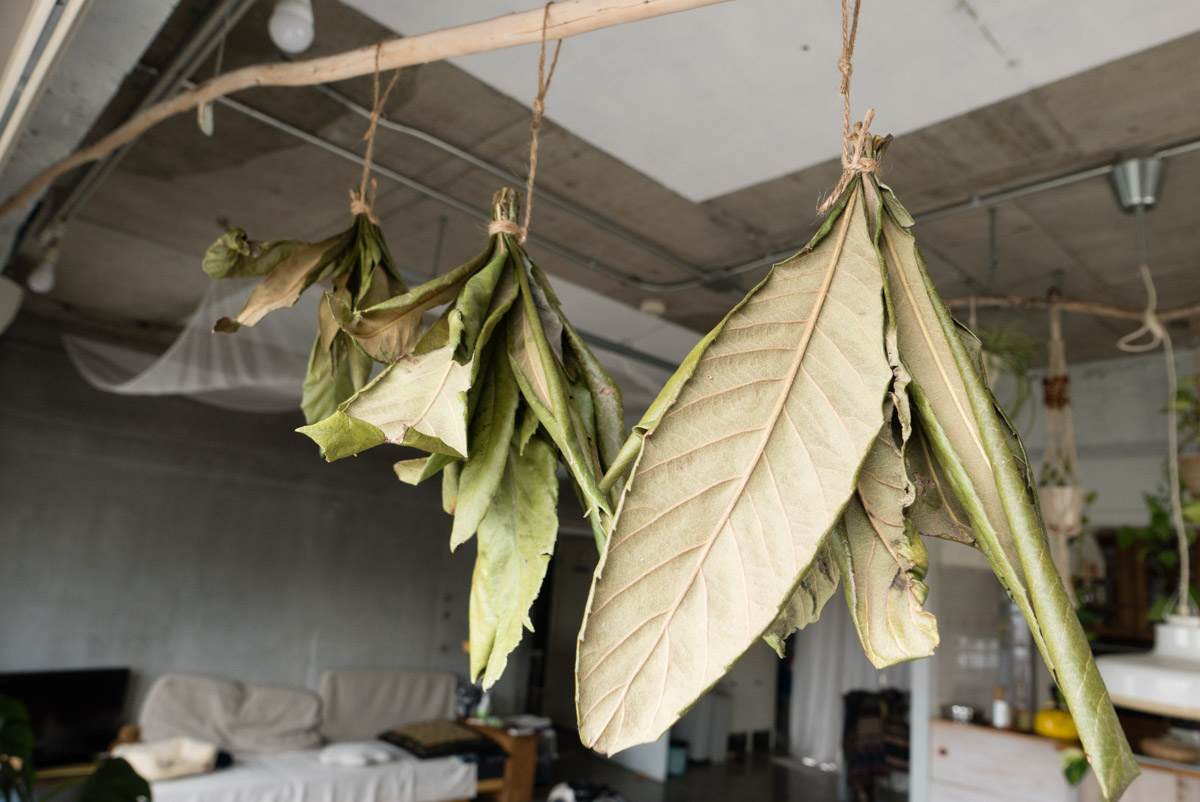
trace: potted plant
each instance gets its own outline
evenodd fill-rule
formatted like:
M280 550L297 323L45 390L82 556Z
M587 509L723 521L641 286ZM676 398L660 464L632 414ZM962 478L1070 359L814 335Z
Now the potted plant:
M1150 514L1149 524L1141 527L1125 526L1118 528L1117 541L1121 549L1137 545L1139 559L1143 560L1146 570L1147 592L1150 603L1147 617L1154 623L1163 621L1170 605L1176 598L1172 593L1180 558L1177 538L1171 518L1170 498L1165 488L1160 488L1157 493L1143 496ZM1183 505L1182 511L1187 524L1200 524L1200 500L1193 500ZM1194 583L1189 583L1188 593L1193 602L1200 601L1200 592ZM1188 533L1189 546L1195 541L1196 529L1189 526Z
M1193 377L1178 388L1173 407L1177 417L1181 445L1187 453L1181 456L1179 462L1180 475L1189 494L1194 498L1200 498L1200 395L1197 391L1199 377Z

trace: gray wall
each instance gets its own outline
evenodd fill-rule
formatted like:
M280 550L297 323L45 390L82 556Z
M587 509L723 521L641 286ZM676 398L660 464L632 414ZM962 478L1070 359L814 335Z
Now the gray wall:
M390 464L402 451L388 447L328 465L309 441L292 430L303 421L292 415L252 415L228 412L179 398L132 398L103 394L85 385L60 350L0 339L0 671L124 665L136 670L134 701L154 677L165 672L209 673L253 683L313 686L320 671L329 666L380 665L449 670L466 675L467 598L475 548L469 544L452 556L447 548L450 519L441 511L438 481L415 489L398 483ZM495 693L498 710L514 710L525 681L523 660L515 660Z

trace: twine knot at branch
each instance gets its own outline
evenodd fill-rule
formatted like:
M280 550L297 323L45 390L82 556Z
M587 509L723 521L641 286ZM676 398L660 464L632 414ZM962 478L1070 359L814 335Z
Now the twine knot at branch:
M514 221L501 219L502 220L494 220L489 224L488 231L488 236L493 236L499 234L505 234L519 237L521 241L524 241L524 232L522 227Z

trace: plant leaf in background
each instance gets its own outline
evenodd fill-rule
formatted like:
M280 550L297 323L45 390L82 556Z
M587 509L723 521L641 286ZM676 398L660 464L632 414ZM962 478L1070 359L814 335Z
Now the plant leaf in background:
M33 802L34 768L32 757L34 739L27 709L21 702L0 694L0 798L18 800L22 802Z
M151 802L151 790L147 781L135 772L128 762L120 758L107 758L100 761L95 771L84 780L78 798L83 802Z
M932 454L943 470L968 516L975 537L996 574L1024 614L1046 662L1066 698L1105 798L1118 798L1138 771L1083 633L1055 570L1029 481L1026 459L1014 432L999 411L955 324L934 288L911 235L889 214L883 215L881 244L895 308L901 354L911 375L915 405Z
M648 411L633 468L593 584L577 654L577 702L583 743L609 754L659 736L767 630L790 600L853 492L858 468L884 422L883 400L893 373L884 346L883 278L861 191L857 180L807 248L775 268L692 353L660 396L671 400Z

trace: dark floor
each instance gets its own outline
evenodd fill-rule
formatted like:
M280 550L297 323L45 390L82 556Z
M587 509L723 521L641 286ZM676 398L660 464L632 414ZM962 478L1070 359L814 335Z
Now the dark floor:
M758 754L722 764L690 764L683 777L671 778L664 784L638 775L584 749L573 734L559 733L559 758L556 773L558 780L587 781L608 786L622 795L629 802L775 802L785 800L792 802L837 802L837 774L799 766L792 768L772 761L770 755ZM543 800L550 789L541 789L539 800Z

